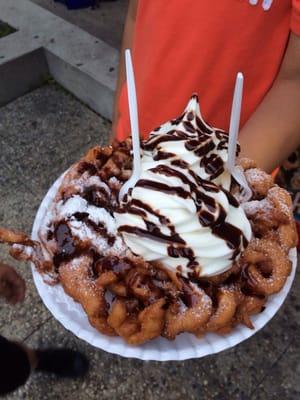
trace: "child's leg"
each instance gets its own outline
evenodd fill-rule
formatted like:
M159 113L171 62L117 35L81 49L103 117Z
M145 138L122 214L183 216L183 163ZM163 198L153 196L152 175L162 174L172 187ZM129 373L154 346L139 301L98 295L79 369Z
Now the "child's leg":
M8 340L1 336L0 337L0 395L8 393L16 389L27 381L31 371L31 365L28 354L22 346ZM32 362L34 359L32 357Z
M89 364L88 360L84 355L77 351L63 348L31 349L21 344L9 341L0 335L0 395L8 393L16 389L27 381L31 371L35 370L44 373L50 373L63 378L79 378L85 375L88 370Z

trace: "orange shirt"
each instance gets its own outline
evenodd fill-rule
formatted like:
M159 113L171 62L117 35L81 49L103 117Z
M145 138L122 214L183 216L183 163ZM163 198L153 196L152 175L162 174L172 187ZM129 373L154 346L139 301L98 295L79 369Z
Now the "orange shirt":
M243 125L254 111L270 88L279 70L285 51L290 31L300 35L300 0L258 0L257 5L251 5L255 0L139 0L132 50L136 81L141 136L146 137L156 126L181 114L190 96L195 92L199 93L200 104L204 119L214 126L228 130L232 98L236 74L239 70L244 73L245 80L241 124ZM119 118L117 128L117 136L120 141L128 136L130 132L126 85L123 86L119 100ZM263 10L263 6L271 7L267 10Z

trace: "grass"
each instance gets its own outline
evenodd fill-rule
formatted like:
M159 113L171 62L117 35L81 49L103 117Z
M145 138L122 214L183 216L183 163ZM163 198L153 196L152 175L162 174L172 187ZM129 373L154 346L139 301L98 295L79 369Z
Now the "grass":
M16 29L15 29L8 24L2 21L0 21L0 39L6 36L15 32L16 32Z

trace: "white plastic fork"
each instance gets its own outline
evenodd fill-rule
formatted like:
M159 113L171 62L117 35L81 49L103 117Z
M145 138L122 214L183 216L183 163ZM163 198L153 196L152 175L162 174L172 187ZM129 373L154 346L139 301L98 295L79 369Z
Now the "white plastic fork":
M243 92L243 85L244 79L243 75L240 71L237 75L236 80L232 105L230 122L229 135L228 151L227 168L235 180L238 182L242 189L241 192L241 199L243 202L248 200L252 197L252 192L246 180L245 176L241 167L235 164L236 159L236 155L237 141L239 129L241 109L242 98Z
M136 92L134 74L132 62L131 53L129 49L125 49L125 56L126 74L128 95L129 109L130 121L132 137L133 157L133 171L131 176L125 183L121 188L119 194L120 203L130 188L134 187L140 176L141 172L141 165L140 142L138 120L138 114Z

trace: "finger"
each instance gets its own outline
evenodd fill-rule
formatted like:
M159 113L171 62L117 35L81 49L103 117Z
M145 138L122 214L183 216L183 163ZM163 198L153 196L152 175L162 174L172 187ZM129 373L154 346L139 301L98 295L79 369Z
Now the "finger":
M13 291L13 295L16 302L20 302L24 301L25 296L25 292L26 288L25 281L20 277L17 278L19 279L14 282Z
M14 293L12 289L12 286L6 282L1 282L0 289L0 296L5 299L6 302L10 304L13 304L14 302Z
M26 286L24 281L22 279L22 281L19 286L18 288L17 297L17 302L23 302L25 298Z
M21 290L17 290L16 287L10 287L10 288L6 290L5 299L9 304L14 305L15 305L20 302L23 301L25 291Z
M12 292L10 286L5 281L4 283L2 282L0 286L0 296L4 298L5 300L9 302L10 296L11 298Z
M12 301L8 300L6 295L6 297L7 301L20 302L24 300L26 287L25 282L21 276L15 271L15 270L11 269L7 271L7 272L3 278L4 279L5 279L6 284L9 288L11 295L10 299L14 299Z
M22 284L23 280L23 278L12 268L8 269L5 274L2 278L5 281L9 284L15 286Z
M16 303L18 302L15 294L11 294L7 299L6 297L6 300L9 304L14 305L18 304Z

